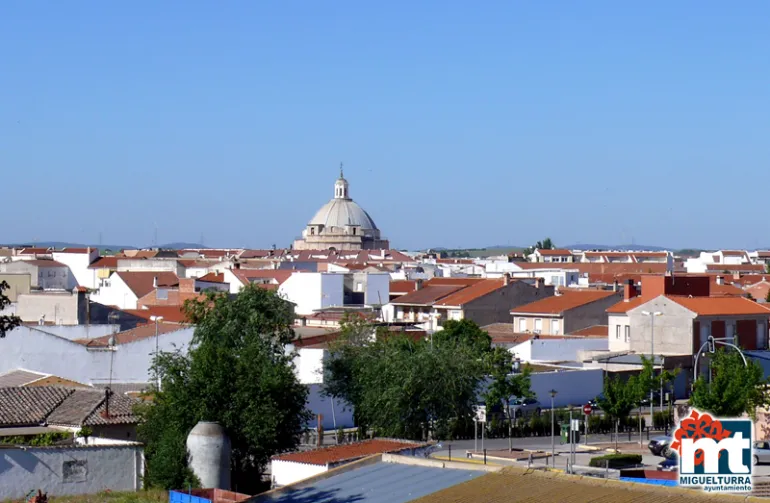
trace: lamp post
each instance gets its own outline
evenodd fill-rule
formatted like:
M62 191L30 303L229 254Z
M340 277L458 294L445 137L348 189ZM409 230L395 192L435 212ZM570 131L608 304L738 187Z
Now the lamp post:
M654 378L654 367L655 363L654 358L654 318L657 317L662 316L663 313L658 311L651 312L647 311L642 311L642 315L650 317L651 329L651 350L652 372ZM654 426L654 392L652 388L650 391L650 427Z
M554 399L558 392L554 388L549 392L551 399L551 440L552 462L552 466L555 465L555 448L554 425Z
M164 319L163 316L157 316L153 315L149 319L155 323L155 343L156 341L155 355L156 361L159 354L159 327L158 323ZM160 374L156 368L157 378L157 388L160 392L161 383L161 379Z

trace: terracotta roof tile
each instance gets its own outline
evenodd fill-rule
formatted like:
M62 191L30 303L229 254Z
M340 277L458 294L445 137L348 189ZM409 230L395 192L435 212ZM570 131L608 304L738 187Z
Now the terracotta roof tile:
M696 313L700 316L721 316L750 315L765 315L770 317L770 309L766 308L754 301L741 297L695 297L673 296L670 295L666 297L689 310Z
M430 285L396 298L391 301L392 304L430 305L432 305L441 299L454 293L464 288L462 285Z
M577 336L589 336L587 337L598 336L607 337L609 333L609 327L606 325L596 325L588 327L572 332L568 335Z
M74 340L74 342L91 347L108 347L110 338L114 337L117 345L130 343L155 336L155 322L144 325L140 325L135 328L114 334L91 339L80 339ZM158 334L164 334L184 329L184 327L174 323L168 323L160 322L158 325Z
M289 453L275 456L271 459L301 463L326 466L328 464L354 460L377 454L396 452L402 450L422 447L424 444L397 441L391 440L374 439L350 444L342 444L314 450Z
M720 263L718 264L706 264L707 271L718 272L727 271L731 273L734 272L750 272L758 274L764 273L766 269L763 264L726 264Z
M618 293L612 291L592 290L594 291L574 292L566 292L561 295L549 297L512 309L510 314L559 314L572 309L616 295Z
M439 264L451 264L466 265L470 265L474 264L473 259L465 258L440 258L435 260Z
M501 279L486 279L479 282L475 283L441 299L434 305L445 306L461 306L495 291L506 286Z
M142 309L127 309L122 311L149 321L151 316L163 316L163 323L187 323L188 321L182 305L152 305Z
M389 289L391 294L405 294L416 290L416 280L396 280L394 281L390 281Z
M54 250L55 253L72 253L83 254L88 253L93 249L89 248L76 248L72 247L74 248L64 248L60 250Z
M199 281L209 282L216 283L224 283L224 273L217 273L211 272L197 279Z
M624 314L628 311L637 307L647 300L640 297L642 296L638 296L633 298L628 301L622 300L616 304L615 304L605 311L609 314Z
M571 256L573 255L571 251L566 249L537 249L538 253L543 256Z
M232 269L233 274L245 284L253 282L260 279L271 280L275 282L279 285L286 281L291 275L298 271L289 270L267 269L244 269Z
M97 259L89 265L89 269L97 269L102 268L113 269L117 269L118 265L118 260L126 257L112 256L102 256Z
M20 251L18 255L30 255L47 254L51 253L52 249L51 248L33 247L25 248Z
M482 278L455 278L451 277L447 278L436 277L429 280L425 283L425 286L439 286L450 285L469 286L476 283L480 282L485 280Z
M143 297L151 292L155 289L154 283L156 277L158 286L164 287L175 286L179 284L179 279L175 273L166 271L133 271L131 272L119 272L113 273L120 277L137 297Z

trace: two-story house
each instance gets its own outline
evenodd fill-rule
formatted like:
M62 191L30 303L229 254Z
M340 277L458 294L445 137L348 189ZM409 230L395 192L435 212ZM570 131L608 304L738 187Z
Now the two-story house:
M519 333L530 333L546 335L563 335L592 326L607 324L607 308L617 303L621 297L621 293L611 290L577 290L565 292L512 309L510 313L513 317L514 330Z

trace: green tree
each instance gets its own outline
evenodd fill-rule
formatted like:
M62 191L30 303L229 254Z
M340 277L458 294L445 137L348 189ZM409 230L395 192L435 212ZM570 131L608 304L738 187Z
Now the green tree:
M605 377L603 394L597 398L597 402L600 408L613 420L615 427L615 451L618 447L618 437L620 421L628 417L632 409L636 407L644 395L645 388L645 384L641 383L639 376L631 376L625 382L619 375L613 378Z
M187 317L197 325L189 352L178 351L157 355L153 373L161 378L160 390L155 390L153 401L138 408L144 420L139 429L139 439L146 443L147 484L168 489L185 487L196 482L189 468L185 443L188 433L198 421L217 421L225 428L232 445L231 466L232 482L240 491L254 494L262 489L261 476L272 454L294 449L298 445L300 435L310 417L306 410L307 388L298 382L293 371L293 354L287 352L285 345L293 339L293 306L272 292L251 285L245 288L236 296L210 292L203 299L186 302Z
M484 373L484 364L478 350L470 344L453 338L434 340L433 345L425 339L416 340L407 333L383 334L373 339L341 340L330 347L330 357L325 363L326 377L324 387L327 394L343 399L354 407L356 423L362 428L373 428L380 435L420 440L430 437L447 437L451 435L452 425L470 420L479 385Z
M448 320L443 323L443 329L437 332L432 335L434 345L449 345L453 346L462 345L466 345L472 348L480 354L488 353L491 349L491 338L488 333L480 328L474 321L466 319L460 320Z
M749 359L746 366L743 359L738 351L719 348L710 358L710 368L711 380L708 371L698 376L694 383L690 403L694 407L721 417L736 417L746 412L753 417L757 407L768 405L768 396L764 389L768 382L764 377L764 373L761 367L753 360ZM701 359L699 366L702 370L709 362Z
M0 338L4 338L8 332L19 326L21 322L20 318L14 315L0 315ZM10 299L2 293L10 287L6 281L0 281L0 312L2 312L5 308L11 304Z
M504 413L508 420L509 451L512 449L512 441L511 432L513 418L511 412L511 406L510 402L513 397L520 398L533 398L534 394L531 389L531 369L530 365L525 365L521 373L512 374L512 366L513 360L511 352L504 348L496 347L487 354L487 370L490 380L484 396L488 409L497 404L502 404L504 408Z
M770 303L770 289L769 289L767 294L765 298L765 301L769 303Z
M531 254L536 250L543 249L555 249L555 246L550 237L548 237L541 241L537 241L534 246L529 247L524 250L525 257Z

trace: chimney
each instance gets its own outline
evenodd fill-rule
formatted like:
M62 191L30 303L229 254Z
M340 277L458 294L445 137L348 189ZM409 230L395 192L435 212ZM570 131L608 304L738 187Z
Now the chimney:
M629 279L626 284L624 290L624 301L627 302L634 298L638 295L638 291L634 283L634 279Z
M157 276L154 276L153 281L153 288L157 288L158 286L158 280Z
M323 415L318 413L317 418L317 447L321 447L323 444L323 437L324 433L323 426Z
M616 279L613 283L613 286L612 290L613 292L617 292L619 288L619 283Z
M102 417L106 419L110 418L109 406L109 402L111 391L110 387L106 387L105 390L105 409L101 414Z
M423 280L421 279L416 279L415 282L415 291L420 290L422 289L423 285Z
M737 272L733 273L733 280L737 281L740 280L741 276L741 274L740 272Z
M536 283L536 288L541 289L543 289L545 285L545 279L540 277L541 278L537 278Z
M180 278L178 288L180 293L195 293L195 278Z
M503 285L505 286L509 285L511 281L511 277L510 273L504 273L503 278Z
M723 276L719 275L717 276L716 277L716 284L719 285L723 285L724 281L724 280Z

